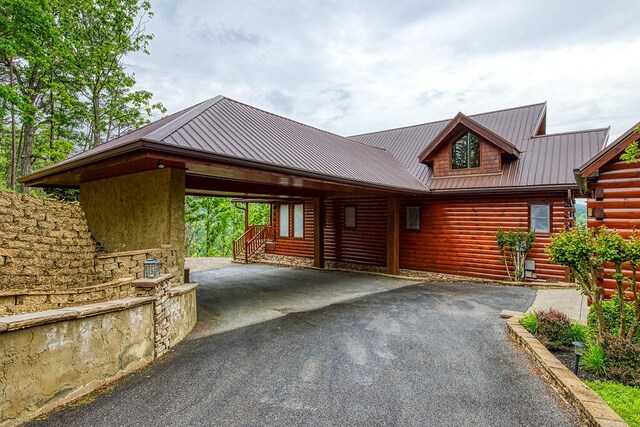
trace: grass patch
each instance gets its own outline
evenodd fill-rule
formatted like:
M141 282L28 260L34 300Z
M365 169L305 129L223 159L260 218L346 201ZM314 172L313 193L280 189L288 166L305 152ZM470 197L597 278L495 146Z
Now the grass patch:
M585 381L585 383L604 399L611 408L619 415L632 427L640 427L640 411L637 410L640 408L640 388L636 387L623 385L609 382L591 381Z

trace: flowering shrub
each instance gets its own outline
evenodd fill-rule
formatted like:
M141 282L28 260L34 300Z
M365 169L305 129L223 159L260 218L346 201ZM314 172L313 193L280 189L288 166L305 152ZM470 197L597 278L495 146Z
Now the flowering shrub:
M572 335L571 330L572 326L570 321L566 314L554 309L548 310L540 310L535 313L536 317L537 335L540 340L545 346L551 350L556 350L563 349L571 345L572 339Z

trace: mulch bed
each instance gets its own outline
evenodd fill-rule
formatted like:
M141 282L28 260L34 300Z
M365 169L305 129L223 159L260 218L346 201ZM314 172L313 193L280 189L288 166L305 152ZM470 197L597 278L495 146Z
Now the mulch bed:
M576 359L575 352L572 350L562 350L560 351L552 351L555 357L562 363L572 372L574 372ZM583 367L581 367L578 373L578 377L582 380L592 381L599 380L604 380L604 378L598 376L587 370Z

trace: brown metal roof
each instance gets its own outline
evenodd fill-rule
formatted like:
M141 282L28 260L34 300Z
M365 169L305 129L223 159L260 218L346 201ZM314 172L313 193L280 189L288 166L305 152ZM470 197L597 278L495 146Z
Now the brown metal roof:
M542 103L516 108L468 116L473 120L497 134L515 146L520 153L520 159L505 162L502 173L437 178L432 176L431 168L419 162L418 156L447 126L451 120L440 121L374 133L352 136L351 139L387 150L432 191L443 192L477 189L488 190L529 187L576 187L573 170L599 151L605 145L608 135L608 129L601 129L535 136L546 114L546 104Z
M616 158L620 154L633 142L640 138L640 131L636 130L640 127L640 122L638 122L601 151L584 163L576 170L583 178L587 178L591 174L608 162Z
M337 181L417 192L512 188L516 187L551 186L575 187L573 170L596 154L606 141L609 130L605 129L549 135L534 136L545 120L546 103L468 116L468 119L496 135L498 141L518 154L521 158L505 163L502 174L448 178L433 178L429 167L419 162L419 155L452 121L447 120L345 138L250 106L224 97L218 96L174 114L49 167L22 178L20 182L46 182L47 177L120 154L143 149L187 153L191 156L214 157L221 161L242 161L263 169L286 170Z
M150 142L158 146L177 147L194 152L213 154L232 159L250 160L266 168L270 165L317 174L328 179L335 178L356 183L372 184L384 187L423 192L427 191L423 184L402 166L395 158L385 151L315 128L285 118L224 97L218 96L77 155L22 179L27 181L91 162L97 156L138 143Z

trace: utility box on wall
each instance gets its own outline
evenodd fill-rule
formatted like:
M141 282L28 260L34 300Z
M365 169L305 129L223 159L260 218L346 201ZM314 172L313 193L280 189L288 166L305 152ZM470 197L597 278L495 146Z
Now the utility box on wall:
M533 260L526 260L525 263L524 267L525 271L525 278L531 279L535 279L537 277L535 271L535 261Z

